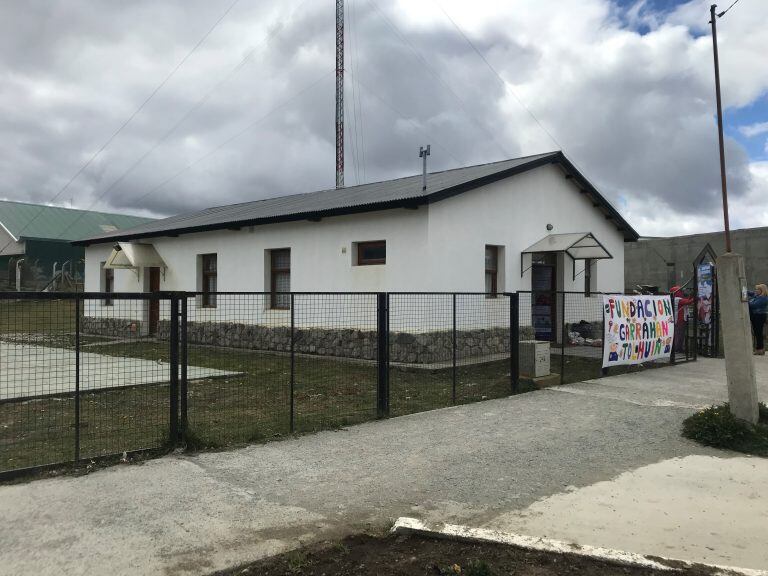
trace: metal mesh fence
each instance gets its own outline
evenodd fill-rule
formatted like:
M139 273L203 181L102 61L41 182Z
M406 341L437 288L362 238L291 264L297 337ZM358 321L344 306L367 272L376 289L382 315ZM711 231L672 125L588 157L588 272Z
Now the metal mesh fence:
M159 298L147 297L107 300L82 296L39 296L28 293L0 298L0 446L0 471L16 470L161 447L168 444L170 424L169 384L171 377L168 344L158 341L148 330L147 317L150 311L160 313L163 303Z
M61 300L3 299L0 303L0 448L0 470L19 469L40 466L70 460L74 457L75 420L74 359L76 311L74 302Z
M217 293L213 298L194 293L40 295L28 293L0 293L0 473L181 444L197 448L226 447L293 433L335 428L391 415L399 415L499 397L551 384L564 384L602 376L603 294L521 292L513 294L421 293L285 293L276 298L267 293ZM687 324L676 360L695 359L695 324ZM643 367L611 367L611 375Z
M290 310L272 309L268 294L219 294L205 303L200 295L186 296L187 321L182 337L186 337L186 407L182 404L187 416L187 442L205 447L216 447L264 439L289 432L290 404Z
M460 294L456 296L457 354L457 382L456 399L457 403L465 403L510 395L512 386L510 371L510 304L508 295Z
M455 335L454 312L457 296L453 294L389 294L389 373L390 411L394 416L449 406L455 403L454 384L454 345Z
M378 355L377 294L294 294L293 299L294 323L294 339L293 430L298 431L311 431L348 425L377 418L377 361Z

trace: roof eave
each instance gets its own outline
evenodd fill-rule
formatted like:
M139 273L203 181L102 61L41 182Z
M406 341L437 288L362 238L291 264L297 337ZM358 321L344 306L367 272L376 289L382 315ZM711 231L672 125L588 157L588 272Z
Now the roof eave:
M71 242L75 245L88 246L92 244L97 244L153 238L174 237L184 234L189 234L222 230L234 230L246 227L285 222L291 222L309 220L317 220L328 217L348 215L400 208L412 209L427 203L426 197L418 197L414 198L361 205L329 209L325 210L262 218L232 221L197 226L183 227L161 231L142 232L131 234L122 234L106 237L89 238Z
M580 186L594 198L599 206L605 209L607 219L613 220L619 230L623 232L625 242L636 242L640 237L638 233L619 213L610 203L570 161L562 152L559 152L557 163L560 163L563 168L577 180Z

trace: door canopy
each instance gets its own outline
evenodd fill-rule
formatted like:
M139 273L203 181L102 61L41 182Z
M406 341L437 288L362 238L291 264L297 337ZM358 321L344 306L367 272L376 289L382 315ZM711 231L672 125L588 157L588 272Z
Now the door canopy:
M522 251L521 266L521 277L532 265L534 254L547 253L563 253L569 256L573 261L580 260L589 260L612 259L613 257L591 232L583 233L574 233L552 234L546 236L529 247Z
M167 266L152 244L144 244L136 243L120 242L115 245L106 262L103 268L112 269L130 269L138 272L139 269L147 267L154 267L161 268L164 272Z

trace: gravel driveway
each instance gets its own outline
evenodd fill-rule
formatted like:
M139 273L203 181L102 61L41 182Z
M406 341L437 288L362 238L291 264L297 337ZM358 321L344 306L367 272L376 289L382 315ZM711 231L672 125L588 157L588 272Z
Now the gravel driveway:
M201 574L258 558L308 540L352 532L371 525L382 528L399 515L419 516L426 519L478 524L550 495L615 477L625 471L672 457L713 453L679 437L680 422L697 407L721 399L725 391L723 361L704 359L695 364L667 368L355 426L347 430L321 433L227 452L171 456L140 465L109 468L86 477L43 480L21 485L0 487L0 548L3 552L0 574ZM768 383L767 363L762 363L759 376Z

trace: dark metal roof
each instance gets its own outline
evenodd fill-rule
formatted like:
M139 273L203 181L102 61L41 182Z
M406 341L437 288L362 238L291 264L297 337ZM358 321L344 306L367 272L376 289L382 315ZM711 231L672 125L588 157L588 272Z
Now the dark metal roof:
M422 191L422 176L418 175L380 182L292 195L212 208L197 212L170 217L116 232L90 237L74 243L83 245L181 234L297 220L311 220L333 216L404 207L411 208L435 202L543 165L553 163L560 164L568 177L574 178L582 192L589 195L594 203L624 234L627 241L637 241L638 234L576 169L560 151L541 154L428 174L427 190Z

